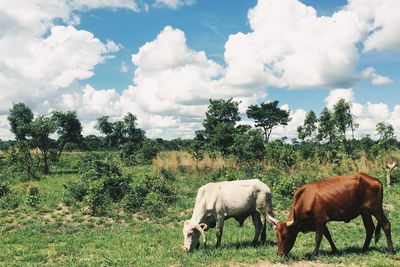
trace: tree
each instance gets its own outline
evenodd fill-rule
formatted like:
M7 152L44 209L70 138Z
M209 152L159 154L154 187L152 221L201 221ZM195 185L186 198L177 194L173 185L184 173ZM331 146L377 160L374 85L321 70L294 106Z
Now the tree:
M376 125L376 132L377 130L379 136L379 140L378 144L381 148L385 149L389 149L390 147L394 146L396 142L396 138L394 133L394 129L392 125L390 124L386 124L382 122L381 122Z
M76 112L66 111L68 112L62 112L56 111L52 113L52 118L55 122L57 127L58 140L57 138L58 148L58 157L60 157L62 152L63 152L64 148L67 143L75 143L80 147L83 143L82 128L81 124L77 116Z
M129 113L122 118L122 119L112 123L108 121L109 117L107 116L103 116L97 119L97 123L96 128L100 130L104 134L109 147L115 147L119 148L121 152L121 156L126 159L131 156L135 154L143 145L145 138L145 132L141 129L137 127L137 120L136 116L131 113Z
M325 107L320 114L318 132L317 137L319 141L323 142L332 143L336 140L337 131L335 126L335 122L332 113Z
M310 138L311 140L315 138L315 133L317 129L317 124L318 120L314 111L310 111L306 113L305 119L303 125L304 126L299 126L297 129L299 139L304 140L307 138Z
M204 136L208 145L213 149L219 150L223 155L227 155L230 151L231 146L234 144L234 140L235 136L238 132L236 124L241 119L239 115L239 102L235 101L231 98L226 101L222 99L216 100L211 100L206 113L206 117L203 123L204 128Z
M16 162L19 169L23 170L23 171L28 179L36 178L36 173L33 164L33 160L31 154L29 150L29 139L27 139L31 137L31 125L34 117L32 112L30 108L23 103L14 104L10 111L8 118L11 128L11 132L15 134L16 143L18 148L18 154L17 152Z
M10 110L10 112L8 118L10 124L11 130L11 132L15 134L15 137L17 141L26 140L27 138L30 134L31 129L30 128L34 117L32 112L30 108L28 107L23 103L16 103L18 104L13 104L13 106Z
M49 135L55 132L57 128L57 124L53 119L48 117L41 116L37 118L34 121L31 126L31 130L32 140L36 147L38 147L43 157L43 171L46 175L49 173L48 154L50 146L50 142Z
M252 129L243 134L236 135L235 140L233 151L234 155L238 158L241 163L246 162L251 162L264 159L265 148L262 131L259 129Z
M268 142L273 128L279 125L287 125L289 120L289 112L285 110L278 108L279 101L276 100L271 102L266 103L264 102L259 105L261 106L255 105L250 105L247 110L246 113L248 117L255 120L255 127L261 127L264 131L264 137L266 142Z
M354 134L355 126L353 117L351 113L351 111L350 104L343 99L341 99L334 105L333 110L333 118L338 129L344 139L346 139L346 131L351 128L352 134L352 139L354 139Z

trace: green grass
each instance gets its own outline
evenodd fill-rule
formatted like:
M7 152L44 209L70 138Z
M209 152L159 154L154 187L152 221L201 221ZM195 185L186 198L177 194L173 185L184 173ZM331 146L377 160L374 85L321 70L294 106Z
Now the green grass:
M39 187L40 199L38 207L31 208L22 203L16 210L0 210L0 266L169 266L203 266L239 264L254 264L258 262L293 264L305 261L349 265L384 266L400 266L400 251L399 243L400 233L400 189L398 184L389 189L385 188L384 199L385 212L392 224L392 233L395 249L399 253L393 256L386 255L386 240L382 231L382 238L378 244L371 243L370 251L364 255L360 252L365 236L365 231L360 217L349 223L329 223L328 227L341 254L331 255L328 242L324 239L321 248L321 255L313 260L309 258L314 246L314 233L300 234L292 251L286 260L276 256L277 249L272 227L267 227L267 245L254 248L250 245L254 229L249 218L242 229L234 219L226 221L221 250L213 248L216 240L214 230L208 231L208 246L192 253L184 253L181 247L183 242L182 229L179 221L190 218L195 197L198 187L209 181L208 178L185 174L177 177L175 184L179 192L177 202L169 207L164 217L149 219L145 216L126 214L119 214L117 208L111 212L111 216L95 217L86 215L77 207L68 207L60 206L64 189L63 184L68 180L77 179L77 175L68 171L68 174L59 173L47 176L38 181L33 182ZM274 201L275 206L279 208L276 216L283 221L287 217L288 201ZM27 183L16 183L11 189L22 198L26 196ZM138 168L127 168L123 171L135 175L143 175L151 171L149 166Z

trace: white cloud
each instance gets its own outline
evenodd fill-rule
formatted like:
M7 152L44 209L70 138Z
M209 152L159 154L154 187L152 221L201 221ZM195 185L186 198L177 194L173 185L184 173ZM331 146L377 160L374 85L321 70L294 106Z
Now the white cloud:
M388 77L377 74L374 68L373 67L369 67L360 73L363 78L370 78L373 85L383 85L392 84L393 82L393 80Z
M356 45L361 36L356 14L341 9L330 17L321 17L317 16L315 9L307 6L296 0L283 0L279 1L267 0L259 0L257 5L249 11L248 17L252 31L246 34L240 33L231 35L225 46L225 60L228 66L226 79L228 83L244 86L267 85L295 88L316 87L326 86L330 87L345 86L351 84L355 78L354 69L359 56Z
M127 73L129 70L129 68L126 62L124 61L122 61L121 64L119 71L122 73Z
M400 135L400 127L398 122L400 117L400 105L396 105L391 112L387 104L381 103L369 103L363 104L357 103L352 89L335 89L330 91L329 95L327 96L325 100L327 107L331 109L338 100L342 98L351 103L351 111L355 118L355 122L359 124L359 126L355 132L357 138L362 137L369 133L371 136L376 138L376 131L375 133L376 125L380 122L387 122L391 123L394 127L397 135Z
M367 52L374 50L400 50L400 35L396 33L400 32L400 4L398 0L350 0L346 8L346 9L358 15L359 20L362 25L365 32L364 51Z
M343 99L347 101L348 102L353 102L354 100L354 94L352 90L353 89L348 89L338 88L340 89L335 89L331 90L329 94L325 99L326 106L330 109L332 109L335 104L341 99Z
M349 88L357 79L368 78L375 86L394 82L389 78L376 73L375 69L369 68L360 73L355 71L360 54L358 44L363 43L365 52L373 50L395 50L399 41L397 11L400 5L391 0L381 1L360 1L350 0L349 4L330 16L318 16L314 8L306 6L297 0L261 0L247 13L251 32L232 34L226 43L224 57L226 64L219 64L209 59L204 51L196 51L188 47L184 31L166 26L155 39L144 44L132 58L135 69L132 85L120 93L113 89L96 89L89 85L82 85L81 81L94 75L94 67L109 58L122 47L110 40L101 41L88 31L76 29L73 25L79 24L78 11L94 8L125 8L136 12L149 4L128 0L64 0L58 1L32 0L10 1L0 0L0 95L0 113L6 113L13 102L23 101L38 113L44 113L56 109L77 111L84 125L84 133L93 133L94 120L101 115L110 115L114 120L129 112L137 114L140 127L144 128L149 136L160 136L166 138L193 136L194 130L199 129L210 98L233 98L241 102L239 112L244 113L248 105L265 101L267 94L266 88L270 86L296 88ZM360 132L373 129L379 120L394 122L400 117L400 105L392 111L383 103L356 104L352 89L336 89L331 91L325 102L330 108L340 97L352 102L352 111L360 123ZM291 111L292 120L287 127L278 128L273 135L295 137L297 126L302 123L306 112L300 109ZM191 4L195 1L156 0L156 6L175 8ZM0 136L6 136L4 129L8 128L7 123L0 123ZM125 72L129 71L127 64L122 61L120 71ZM67 26L56 25L55 20L62 20ZM288 104L281 107L289 110ZM400 130L397 122L396 131Z
M187 5L191 5L195 3L195 0L156 0L155 2L155 6L158 7L167 7L173 9L177 9L183 6Z

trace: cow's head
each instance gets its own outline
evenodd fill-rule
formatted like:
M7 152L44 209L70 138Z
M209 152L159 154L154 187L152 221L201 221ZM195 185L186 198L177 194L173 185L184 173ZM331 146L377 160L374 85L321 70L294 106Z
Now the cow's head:
M278 255L281 256L287 256L293 247L296 239L297 237L298 231L296 226L294 220L282 223L280 222L275 222L274 225L275 234L277 238L278 248Z
M201 235L202 236L204 240L204 244L206 241L206 236L205 231L206 231L208 227L205 223L195 224L190 221L191 220L182 221L183 225L184 244L183 247L184 251L188 252L192 251L196 248L197 249L200 245L199 241Z

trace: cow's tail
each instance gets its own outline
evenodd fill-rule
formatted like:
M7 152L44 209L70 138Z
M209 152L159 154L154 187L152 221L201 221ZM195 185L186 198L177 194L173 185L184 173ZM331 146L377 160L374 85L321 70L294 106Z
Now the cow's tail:
M378 223L375 230L375 242L376 244L379 240L381 235L381 227L379 223L378 221Z

